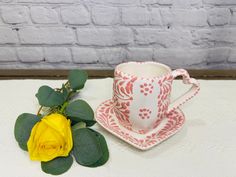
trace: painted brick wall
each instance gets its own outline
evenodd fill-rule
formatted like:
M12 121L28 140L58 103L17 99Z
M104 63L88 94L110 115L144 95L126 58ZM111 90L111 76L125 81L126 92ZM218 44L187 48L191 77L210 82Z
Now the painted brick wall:
M151 60L157 61L168 64L174 68L180 67L189 68L218 68L216 69L236 68L236 0L0 0L0 68L73 68L77 67L92 68L110 68L121 62L134 60L138 61Z

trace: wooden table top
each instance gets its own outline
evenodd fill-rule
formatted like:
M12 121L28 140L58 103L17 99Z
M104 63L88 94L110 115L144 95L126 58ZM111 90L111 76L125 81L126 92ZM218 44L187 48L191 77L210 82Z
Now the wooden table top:
M16 69L12 70L8 69L0 69L0 79L63 79L67 77L69 70L63 69L65 70L61 70L55 69L57 70L53 70L45 69L47 70L38 69L32 70L34 69ZM188 70L188 71L192 77L199 79L218 79L223 80L236 79L236 70ZM114 70L85 70L88 72L89 78L100 78L113 77Z

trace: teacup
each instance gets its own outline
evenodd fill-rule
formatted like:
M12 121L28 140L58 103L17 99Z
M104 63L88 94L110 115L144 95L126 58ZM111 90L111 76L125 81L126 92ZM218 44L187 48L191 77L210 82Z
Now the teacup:
M117 66L116 66L114 74L113 93L114 112L119 123L124 127L132 131L142 134L146 133L154 129L158 126L168 113L176 109L191 98L196 95L200 88L198 83L196 79L191 78L186 70L182 69L178 69L173 71L167 66L163 64L154 62L129 62L127 63L123 63ZM183 83L192 85L188 92L183 95L172 103L170 103L170 95L172 87L172 81L178 76L183 76Z

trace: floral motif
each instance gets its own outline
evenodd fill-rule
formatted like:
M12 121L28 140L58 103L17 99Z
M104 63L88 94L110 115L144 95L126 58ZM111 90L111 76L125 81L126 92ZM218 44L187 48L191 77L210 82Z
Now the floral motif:
M179 126L183 123L180 120L183 118L181 117L182 115L178 113L178 110L173 110L175 111L172 111L166 115L169 119L165 126L156 134L159 139L163 138L164 137L168 136L168 133L172 131L175 131L173 130L177 127L175 126Z
M156 128L161 122L166 115L165 116L166 111L168 108L170 101L169 96L171 91L171 87L173 79L173 76L169 75L160 80L158 82L160 88L160 92L158 96L158 112L157 116L158 118L155 123L154 122L153 128Z
M113 95L118 98L122 100L132 100L133 88L133 84L137 79L137 77L130 78L128 77L123 77L117 72L115 72L115 76L113 86L113 91L114 91Z
M139 111L139 118L142 119L149 119L152 111L150 109L144 108L140 108Z
M137 79L137 77L134 77L130 78L125 76L121 76L119 72L115 72L115 76L113 86L113 100L114 100L112 108L112 112L114 112L115 113L117 118L121 124L129 130L132 130L132 126L129 119L129 112L130 114L129 108L131 100L133 100L133 85L134 83Z
M143 83L145 84L141 84L140 87L140 91L143 95L147 96L147 95L152 93L153 91L154 86L150 83L149 84L147 83Z

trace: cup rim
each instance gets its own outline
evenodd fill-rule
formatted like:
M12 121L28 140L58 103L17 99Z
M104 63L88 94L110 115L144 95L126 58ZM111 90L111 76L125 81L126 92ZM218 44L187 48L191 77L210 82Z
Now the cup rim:
M122 63L116 66L115 69L115 74L116 72L122 76L130 77L135 78L133 77L137 78L150 80L151 79L158 79L164 77L165 77L171 74L172 71L170 67L164 64L156 62L150 61L138 62L134 61L130 61L128 62ZM120 70L119 68L124 65L127 64L148 64L148 63L157 65L158 66L166 69L169 72L159 75L160 76L149 77L139 76L125 72Z

